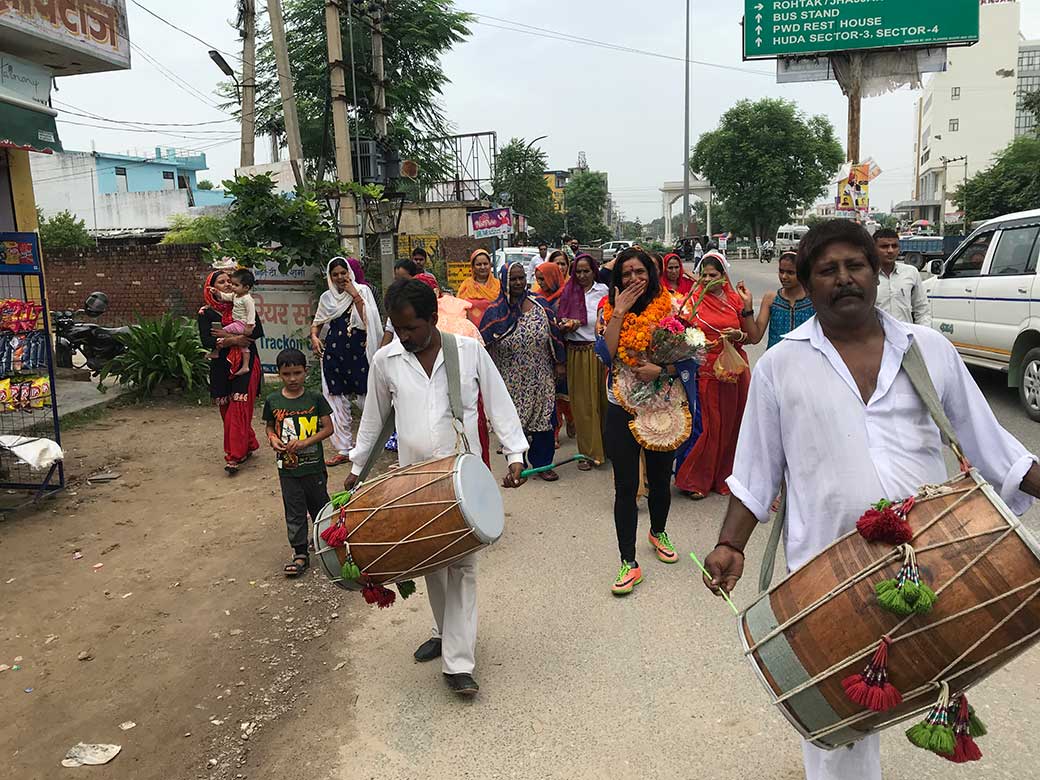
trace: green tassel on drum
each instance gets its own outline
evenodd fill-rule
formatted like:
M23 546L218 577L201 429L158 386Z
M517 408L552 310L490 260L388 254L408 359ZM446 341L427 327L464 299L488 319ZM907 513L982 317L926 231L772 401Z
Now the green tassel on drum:
M909 741L916 746L946 756L952 756L956 748L956 740L953 728L950 723L948 713L949 703L949 689L948 684L944 682L941 686L940 694L937 702L930 710L925 720L913 726L905 732Z
M879 605L888 611L902 617L930 612L937 600L937 594L926 584L921 581L915 553L911 545L902 545L904 556L904 562L897 577L879 582L875 587Z
M341 576L343 580L354 582L357 582L361 576L361 572L359 568L349 556L341 568Z
M408 580L399 582L398 582L396 586L399 593L404 600L416 592L416 583L412 580Z

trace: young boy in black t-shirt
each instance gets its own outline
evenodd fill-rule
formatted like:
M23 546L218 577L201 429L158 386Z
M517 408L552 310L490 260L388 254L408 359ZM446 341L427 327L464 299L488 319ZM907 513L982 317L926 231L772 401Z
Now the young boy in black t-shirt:
M294 552L294 559L284 567L285 576L296 577L309 566L308 544L308 513L312 523L328 502L327 477L322 442L333 434L332 411L326 399L320 394L307 390L304 385L307 371L305 355L297 349L284 349L277 355L276 364L284 388L271 394L265 402L263 413L269 443L276 453L289 542Z

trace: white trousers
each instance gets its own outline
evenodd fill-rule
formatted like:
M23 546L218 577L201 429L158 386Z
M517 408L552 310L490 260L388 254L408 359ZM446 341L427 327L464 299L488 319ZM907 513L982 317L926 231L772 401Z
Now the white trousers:
M329 440L330 447L338 454L348 456L353 446L351 397L343 395L332 395L329 390L322 371L322 392L332 409L332 419L335 431ZM361 395L357 399L358 406L363 409L365 396Z
M477 635L477 593L476 582L477 566L475 554L471 554L453 563L449 566L425 577L429 599L435 622L432 637L442 639L442 669L445 674L472 673L475 667L475 654Z
M821 749L803 740L803 760L807 780L881 780L880 751L880 738L878 734L873 734L849 746L830 751Z

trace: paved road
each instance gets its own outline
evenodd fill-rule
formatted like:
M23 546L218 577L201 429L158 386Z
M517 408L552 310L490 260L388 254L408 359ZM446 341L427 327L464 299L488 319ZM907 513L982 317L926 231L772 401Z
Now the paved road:
M419 596L385 611L364 611L342 650L358 693L352 727L326 743L339 748L338 778L498 778L522 779L628 777L786 780L801 777L800 747L794 731L767 703L766 695L742 656L732 613L704 590L688 558L671 567L657 562L646 548L643 510L639 553L647 579L630 598L617 600L608 592L618 561L611 515L612 489L609 468L585 474L570 466L555 485L537 481L506 495L507 529L504 538L482 556L480 578L479 698L472 702L458 702L445 690L437 664L413 664L410 653L426 636L430 620L421 585ZM1040 720L1040 698L1033 683L1040 672L1040 654L1033 651L983 685L972 700L992 729L981 745L988 757L972 773L990 780L1032 777L1039 755L1030 725ZM711 550L726 504L717 496L696 504L676 495L669 530L682 552ZM911 747L896 729L884 735L885 778L929 780L949 777L948 763ZM1040 429L1026 419L997 378L979 375L1001 420L1033 447L1040 450ZM758 299L773 283L776 266L740 263L735 274L744 277ZM748 550L748 570L756 573L765 534L759 532ZM747 582L736 593L738 605L751 600L754 588ZM573 453L569 440L560 454Z

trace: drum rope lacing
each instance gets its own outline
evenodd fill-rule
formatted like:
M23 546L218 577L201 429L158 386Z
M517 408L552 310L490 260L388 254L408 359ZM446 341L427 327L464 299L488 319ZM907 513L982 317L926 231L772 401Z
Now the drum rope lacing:
M1027 642L1040 634L1038 629L947 678L943 677L966 658L1040 594L1037 588L927 683L905 694L902 701L918 697L941 686L945 682L958 678ZM748 655L832 598L856 584L872 573L903 557L902 547L896 549L853 576L764 636L746 651ZM935 591L938 596L972 568L1021 525L1018 521L1003 526L932 544L916 550L917 554L1000 532L998 537ZM908 616L895 625L886 636L890 644L894 644L991 605L1040 583L1038 578L1000 595L902 635L892 636L917 615ZM918 504L943 496L961 494L959 498L916 532L913 538L919 537L984 486L977 484L971 488L954 490L946 486L924 486L919 493ZM810 688L849 665L865 658L875 652L876 644L872 644L779 696L774 696L774 704L779 704ZM876 716L876 712L867 710L808 734L809 741L819 739L843 728ZM901 715L877 728L905 719L909 715ZM855 533L855 531L833 542L827 549L834 546ZM769 594L765 592L753 602L752 606ZM928 709L928 705L915 712Z

